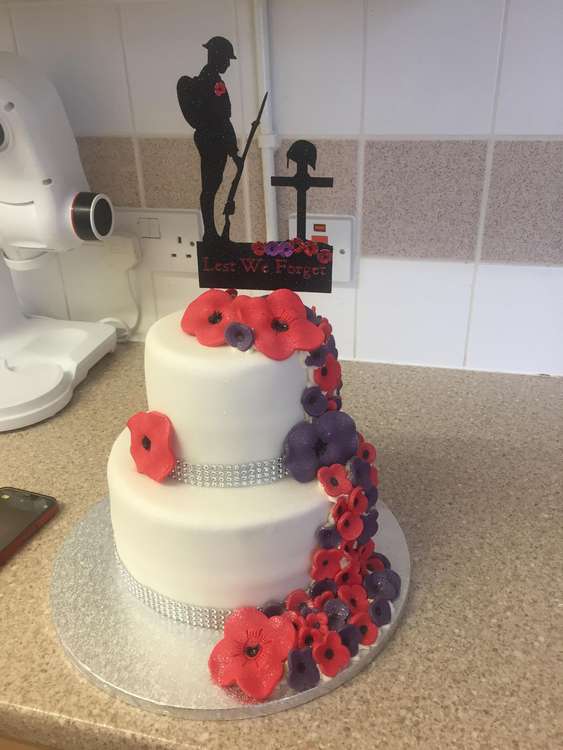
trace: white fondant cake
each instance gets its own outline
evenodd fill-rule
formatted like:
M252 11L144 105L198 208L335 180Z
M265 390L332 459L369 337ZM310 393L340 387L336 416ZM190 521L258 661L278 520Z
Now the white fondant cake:
M273 598L283 599L289 591L307 585L315 531L326 519L328 503L316 482L301 484L290 478L264 486L224 488L193 487L173 480L161 484L137 472L129 451L129 434L126 429L114 444L108 464L108 477L115 542L122 562L137 580L157 592L186 603L206 607L233 608L243 605L260 605Z
M161 484L138 472L130 452L130 435L126 429L114 443L108 463L108 479L115 544L122 562L136 580L159 593L188 604L219 608L232 608L247 605L258 606L273 598L284 598L289 591L307 584L315 532L326 518L330 503L316 481L302 484L291 478L261 486L220 488L190 486L169 478ZM187 458L193 464L236 464L279 457L288 431L305 416L300 400L308 379L304 353L299 352L282 361L273 360L254 350L243 352L230 346L206 347L180 329L181 313L173 313L154 324L147 335L145 353L145 374L149 409L166 414L174 426L173 450L176 456Z
M145 371L148 408L168 415L174 427L175 440L173 446L176 457L188 457L192 464L230 464L277 458L281 452L283 441L291 427L304 417L300 399L307 380L307 374L302 355L297 353L282 362L270 359L255 350L241 352L230 346L206 347L180 329L181 313L173 313L155 323L147 334L145 353Z

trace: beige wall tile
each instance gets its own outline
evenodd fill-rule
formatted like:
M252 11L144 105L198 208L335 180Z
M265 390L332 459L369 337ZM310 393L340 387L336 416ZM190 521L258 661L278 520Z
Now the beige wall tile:
M78 137L77 142L81 159L91 190L106 193L111 199L114 205L125 207L136 207L140 205L139 187L132 139L127 137Z
M349 140L331 140L317 139L315 143L317 150L317 166L314 174L321 176L332 176L334 180L334 188L310 189L307 198L307 211L328 214L337 214L354 215L356 210L357 160L357 142ZM279 239L287 238L288 230L288 215L296 211L296 194L293 188L276 188L277 195ZM276 175L288 175L294 173L296 166L290 163L290 168L287 167L286 152L293 141L284 139L275 154Z
M140 148L147 206L155 208L174 208L199 209L199 198L201 189L200 160L198 152L192 138L141 138ZM220 232L224 222L222 212L235 171L234 162L228 158L222 185L216 198L216 225ZM244 204L241 184L236 199L236 212L231 222L231 239L246 240Z
M474 256L485 164L486 144L480 141L369 141L366 145L362 253L366 255L377 255L394 257L449 258L460 260L471 260Z
M264 197L261 151L257 145L253 144L249 152L246 167L248 171L249 197L249 201L251 224L252 240L259 240L264 241L266 238L266 227Z
M483 260L520 263L563 264L563 141L502 141L495 144L491 181L482 255Z

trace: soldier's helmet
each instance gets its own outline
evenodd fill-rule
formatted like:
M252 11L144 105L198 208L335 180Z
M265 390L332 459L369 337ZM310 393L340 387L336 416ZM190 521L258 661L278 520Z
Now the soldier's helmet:
M216 36L211 38L208 42L202 45L202 46L210 51L210 52L215 53L228 59L237 59L234 53L233 46L229 40L220 36Z
M289 166L289 161L293 161L298 164L303 162L314 170L316 168L317 150L313 143L303 140L298 140L291 144L291 145L287 152L287 166Z

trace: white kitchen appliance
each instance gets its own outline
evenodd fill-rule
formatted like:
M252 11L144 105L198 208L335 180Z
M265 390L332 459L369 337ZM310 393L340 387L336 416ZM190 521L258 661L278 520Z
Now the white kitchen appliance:
M22 313L13 285L10 269L22 271L41 269L50 252L66 252L80 246L85 241L101 240L110 236L113 228L113 208L107 195L90 193L72 131L56 89L31 64L15 54L0 51L0 432L30 425L53 415L68 403L75 387L99 359L115 348L116 334L113 326L27 316Z

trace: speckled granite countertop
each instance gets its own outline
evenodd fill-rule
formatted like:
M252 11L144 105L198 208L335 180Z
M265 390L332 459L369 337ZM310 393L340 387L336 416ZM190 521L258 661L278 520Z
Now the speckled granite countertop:
M413 581L405 618L392 643L367 671L330 695L289 712L246 722L188 722L142 712L95 688L65 660L51 622L48 593L53 560L64 537L89 507L106 494L105 467L110 446L128 417L145 405L141 345L124 346L96 367L63 413L43 424L0 437L0 485L14 485L55 495L63 505L62 512L0 571L0 734L65 750L156 750L203 747L214 748L375 748L555 748L563 748L563 380L354 363L345 367L345 407L378 446L382 496L400 521L408 539L413 561Z

